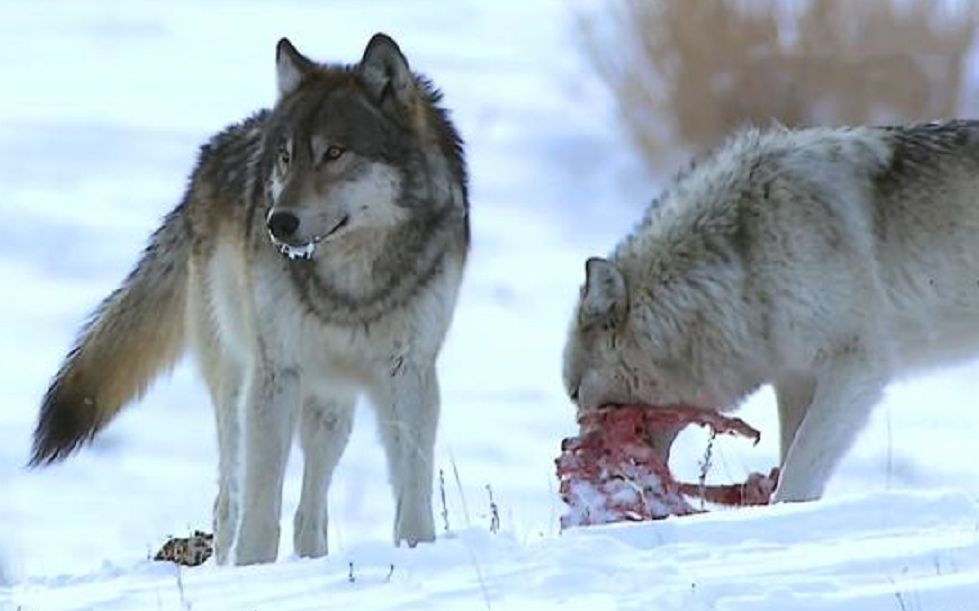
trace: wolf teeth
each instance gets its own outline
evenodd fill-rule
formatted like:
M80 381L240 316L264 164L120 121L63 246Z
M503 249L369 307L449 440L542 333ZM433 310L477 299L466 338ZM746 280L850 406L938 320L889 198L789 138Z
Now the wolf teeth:
M312 241L298 247L287 244L279 244L279 252L286 256L291 260L311 260L316 248L316 243Z

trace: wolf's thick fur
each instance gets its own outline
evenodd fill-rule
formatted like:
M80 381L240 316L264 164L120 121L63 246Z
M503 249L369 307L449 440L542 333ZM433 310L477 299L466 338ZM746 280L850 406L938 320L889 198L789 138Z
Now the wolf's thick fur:
M678 179L607 259L589 259L586 279L565 350L564 375L568 391L583 410L605 403L689 404L728 411L759 386L770 382L776 390L781 439L781 480L774 498L785 501L819 498L834 469L867 420L886 383L896 376L979 353L979 122L959 121L906 127L743 131ZM655 442L666 455L677 431L667 431Z
M431 501L433 451L439 408L435 362L452 317L469 243L467 186L461 142L427 79L413 74L395 42L382 34L371 39L359 64L353 66L315 65L283 38L276 51L279 97L275 106L225 130L204 147L182 203L166 219L133 272L96 312L46 393L35 435L32 464L59 461L91 438L191 345L197 356L216 408L220 461L214 519L217 559L241 564L274 560L278 548L283 472L297 421L305 462L301 499L295 518L295 551L304 557L327 553L327 488L350 433L356 397L364 391L376 407L396 501L395 541L411 544L435 539Z

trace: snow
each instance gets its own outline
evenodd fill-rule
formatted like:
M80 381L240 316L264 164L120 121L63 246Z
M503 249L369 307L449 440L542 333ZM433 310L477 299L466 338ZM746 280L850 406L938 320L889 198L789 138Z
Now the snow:
M26 609L163 608L225 609L400 608L598 609L621 608L754 610L815 609L961 609L979 593L979 539L976 504L962 492L878 493L811 504L785 505L744 512L724 512L635 525L615 525L568 531L561 536L523 544L507 533L494 535L485 529L467 529L415 550L397 549L383 543L363 543L321 560L290 560L267 566L237 568L206 566L197 570L146 562L122 568L110 567L85 576L35 579L14 587L14 600Z
M605 253L638 219L657 186L640 169L614 119L614 105L587 68L574 39L574 6L554 0L527 2L315 2L102 3L81 1L4 3L0 11L0 275L0 380L5 406L0 412L0 609L193 609L558 608L934 610L975 608L979 587L979 476L973 432L979 430L979 369L974 362L894 385L819 503L733 510L644 524L558 530L560 506L553 460L576 425L559 380L561 347L586 256ZM283 34L313 58L354 61L378 29L395 36L413 65L438 82L469 146L475 242L454 325L440 362L444 409L435 459L444 476L448 523L435 544L400 550L389 543L394 511L371 411L362 410L331 490L330 557L303 561L291 556L291 521L299 496L300 461L294 455L286 481L280 561L267 566L178 568L146 560L167 538L209 526L217 465L212 419L205 391L187 362L121 416L88 448L62 465L33 472L24 469L40 398L82 320L124 277L153 228L180 197L198 146L219 129L274 101L274 46ZM718 440L711 476L719 482L743 480L749 472L767 472L777 460L777 427L770 390L752 397L738 415L764 433L759 446ZM695 478L707 434L695 430L680 436L672 464L679 479ZM499 511L501 531L491 534L490 485Z

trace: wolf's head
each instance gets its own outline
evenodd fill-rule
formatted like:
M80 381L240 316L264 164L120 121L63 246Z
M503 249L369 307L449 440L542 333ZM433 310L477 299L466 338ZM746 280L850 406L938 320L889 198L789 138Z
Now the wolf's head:
M722 410L732 407L758 384L749 372L749 364L739 362L738 344L742 326L736 312L722 312L733 300L690 283L632 286L623 270L613 261L592 257L586 264L586 281L582 289L564 353L563 377L567 392L580 411L592 409L609 404L687 405Z
M311 258L319 242L340 241L363 230L391 228L419 217L466 213L465 172L459 138L438 103L440 96L424 78L414 75L395 41L383 34L376 34L369 42L360 63L352 66L319 65L304 57L286 38L277 43L276 58L279 99L267 122L262 162L267 173L267 227L273 243L290 258Z
M653 355L644 352L635 334L636 325L630 319L633 309L630 302L629 286L623 273L615 264L605 259L591 258L586 263L586 281L580 292L580 296L564 353L564 383L570 398L582 411L608 404L646 403L657 404L679 402L675 400L665 401L662 395L666 373L654 364Z

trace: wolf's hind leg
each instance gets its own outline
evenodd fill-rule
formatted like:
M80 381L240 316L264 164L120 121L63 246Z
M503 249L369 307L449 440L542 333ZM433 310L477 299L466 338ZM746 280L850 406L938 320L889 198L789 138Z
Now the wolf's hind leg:
M399 545L403 541L413 547L419 542L435 541L435 534L431 503L433 479L434 448L439 412L439 391L434 365L423 366L405 365L382 380L371 397L377 409L380 434L386 450L389 472L395 496L396 514L394 529L394 542Z
M223 565L227 562L237 526L239 511L239 493L240 449L241 429L239 415L239 405L243 378L240 368L226 361L221 366L222 373L215 404L219 457L219 487L214 506L213 519L215 556L218 563Z
M277 555L280 532L282 489L285 469L294 431L295 418L300 406L300 383L298 373L288 369L274 370L260 366L252 372L242 410L243 422L243 444L244 478L241 493L241 516L234 548L235 563L241 565L274 561Z
M304 456L304 469L300 502L294 518L294 547L296 554L302 557L320 557L328 553L328 490L333 472L348 442L353 425L355 398L329 398L309 397L302 408L299 424L299 437Z
M797 429L781 468L778 487L774 496L774 501L801 501L817 499L822 495L825 485L837 465L865 425L874 406L881 398L886 379L874 357L861 349L854 349L833 359L816 375L816 385L811 404Z
M209 295L205 287L211 286L200 278L197 266L191 266L191 275L195 288L188 295L188 317L193 345L200 368L209 390L214 411L219 455L218 489L213 508L214 545L216 561L221 565L227 562L237 526L240 452L240 441L241 432L238 414L243 382L242 368L231 356L217 336L217 324L213 317L212 308L206 305Z

